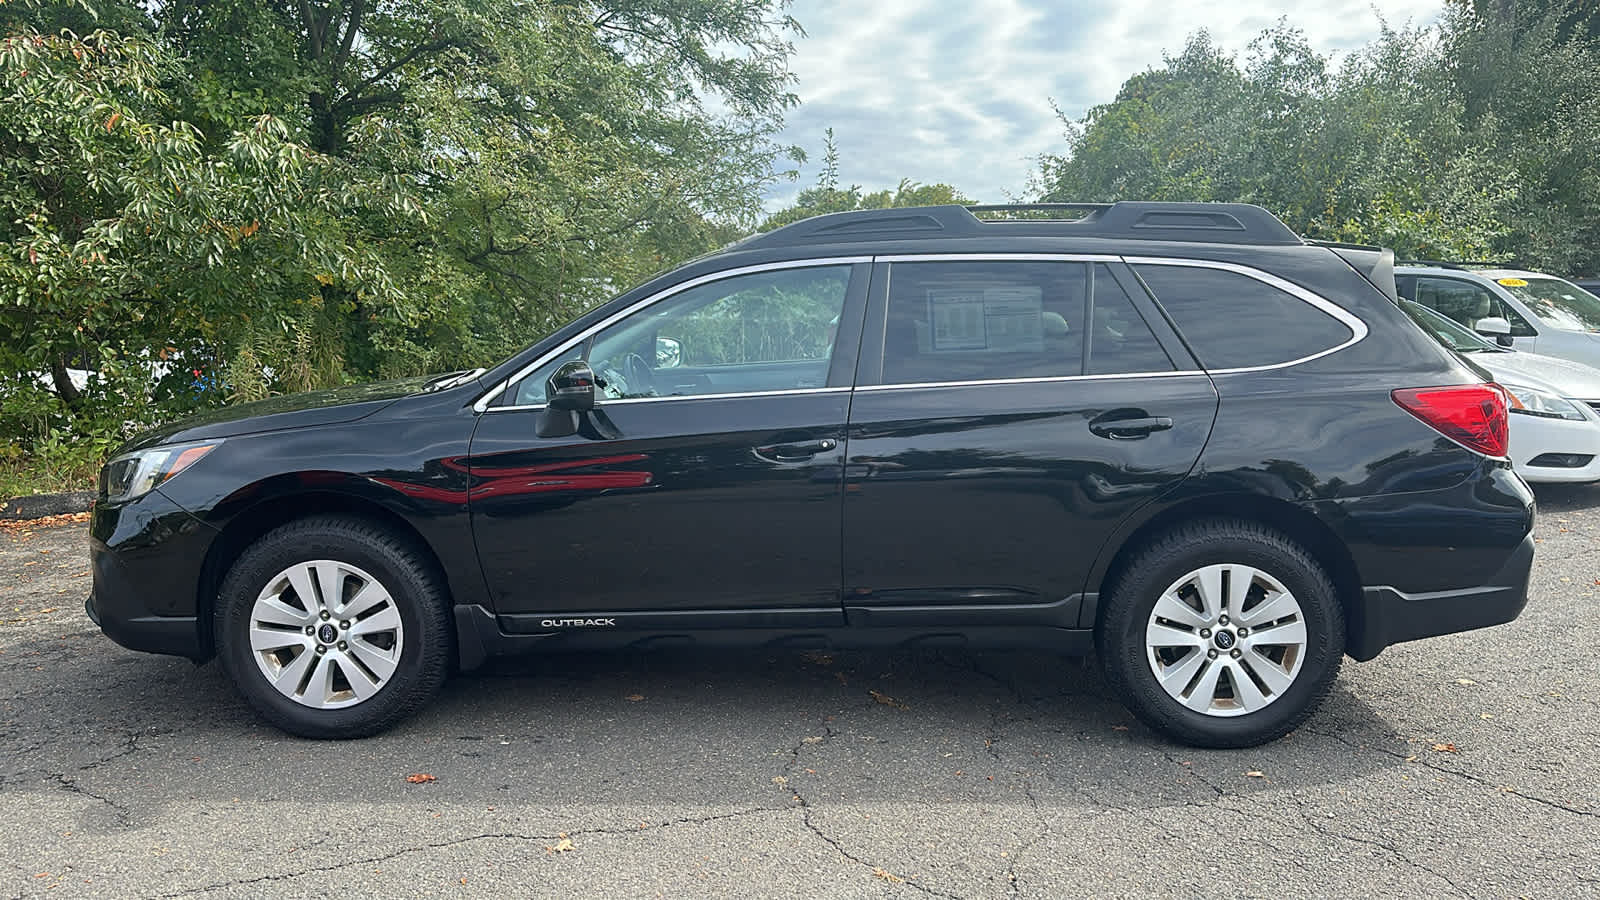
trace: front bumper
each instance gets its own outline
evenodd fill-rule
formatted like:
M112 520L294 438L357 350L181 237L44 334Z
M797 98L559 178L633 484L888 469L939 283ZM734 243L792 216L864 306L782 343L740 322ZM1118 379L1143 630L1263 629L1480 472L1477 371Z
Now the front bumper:
M211 655L208 620L196 601L203 562L217 531L179 507L157 490L131 503L114 506L96 505L91 516L89 541L94 585L85 605L87 615L115 642L133 650L182 656L201 661Z
M1583 483L1600 481L1600 414L1582 401L1572 401L1585 413L1586 418L1580 421L1548 418L1525 415L1512 415L1509 434L1511 456L1517 473L1529 482L1550 483ZM1531 465L1533 460L1550 455L1591 456L1586 464L1575 467L1552 465Z

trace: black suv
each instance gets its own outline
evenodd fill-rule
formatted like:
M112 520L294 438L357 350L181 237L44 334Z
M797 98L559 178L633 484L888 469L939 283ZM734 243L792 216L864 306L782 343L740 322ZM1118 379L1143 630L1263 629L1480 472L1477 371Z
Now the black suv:
M1178 740L1209 746L1248 746L1286 734L1328 693L1344 654L1366 661L1392 643L1510 621L1524 607L1533 551L1534 498L1506 461L1506 398L1411 322L1395 303L1392 257L1376 250L1306 243L1265 210L1245 205L1120 202L1065 222L954 206L823 215L745 240L624 294L490 371L278 398L171 426L134 441L106 466L92 523L94 586L87 610L111 638L133 649L221 660L246 699L279 728L308 737L355 737L387 727L431 700L449 671L512 652L691 645L1030 647L1099 655L1113 688L1144 722Z

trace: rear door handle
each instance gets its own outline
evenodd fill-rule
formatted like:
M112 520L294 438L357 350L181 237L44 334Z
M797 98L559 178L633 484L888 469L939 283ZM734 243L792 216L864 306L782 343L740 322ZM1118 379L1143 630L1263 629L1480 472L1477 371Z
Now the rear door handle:
M838 445L834 439L826 438L812 441L764 446L755 448L759 456L778 461L802 461L813 457L818 454L833 450Z
M1168 430L1174 426L1170 417L1152 416L1130 418L1108 419L1103 417L1092 420L1089 425L1091 432L1099 436L1116 440L1127 440L1144 438L1154 432Z

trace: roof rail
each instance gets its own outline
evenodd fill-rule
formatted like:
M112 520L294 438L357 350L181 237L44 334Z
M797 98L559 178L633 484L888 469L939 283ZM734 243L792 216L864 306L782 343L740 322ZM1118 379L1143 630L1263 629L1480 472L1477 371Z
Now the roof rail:
M1122 201L1114 203L1073 203L963 206L953 205L853 211L811 217L750 238L738 244L740 250L822 244L837 244L934 238L971 238L1005 236L1118 238L1146 241L1182 241L1258 245L1302 245L1304 241L1271 213L1258 206L1234 203ZM1082 217L1072 219L1008 218L980 219L974 212L1037 212L1057 210L1083 211Z

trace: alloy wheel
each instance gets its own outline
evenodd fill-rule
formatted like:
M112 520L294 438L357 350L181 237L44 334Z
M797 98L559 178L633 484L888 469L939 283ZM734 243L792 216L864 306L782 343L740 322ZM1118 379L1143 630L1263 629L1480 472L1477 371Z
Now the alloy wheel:
M1256 712L1279 699L1295 681L1305 660L1308 636L1303 612L1294 595L1270 574L1245 564L1218 564L1199 568L1179 578L1158 597L1146 626L1146 649L1150 669L1166 693L1189 709L1209 716L1230 717Z
M355 565L323 559L293 564L269 580L252 605L249 620L249 641L253 656L262 674L280 694L306 707L328 709L352 706L370 698L386 685L397 669L403 648L404 626L393 596L377 579Z

